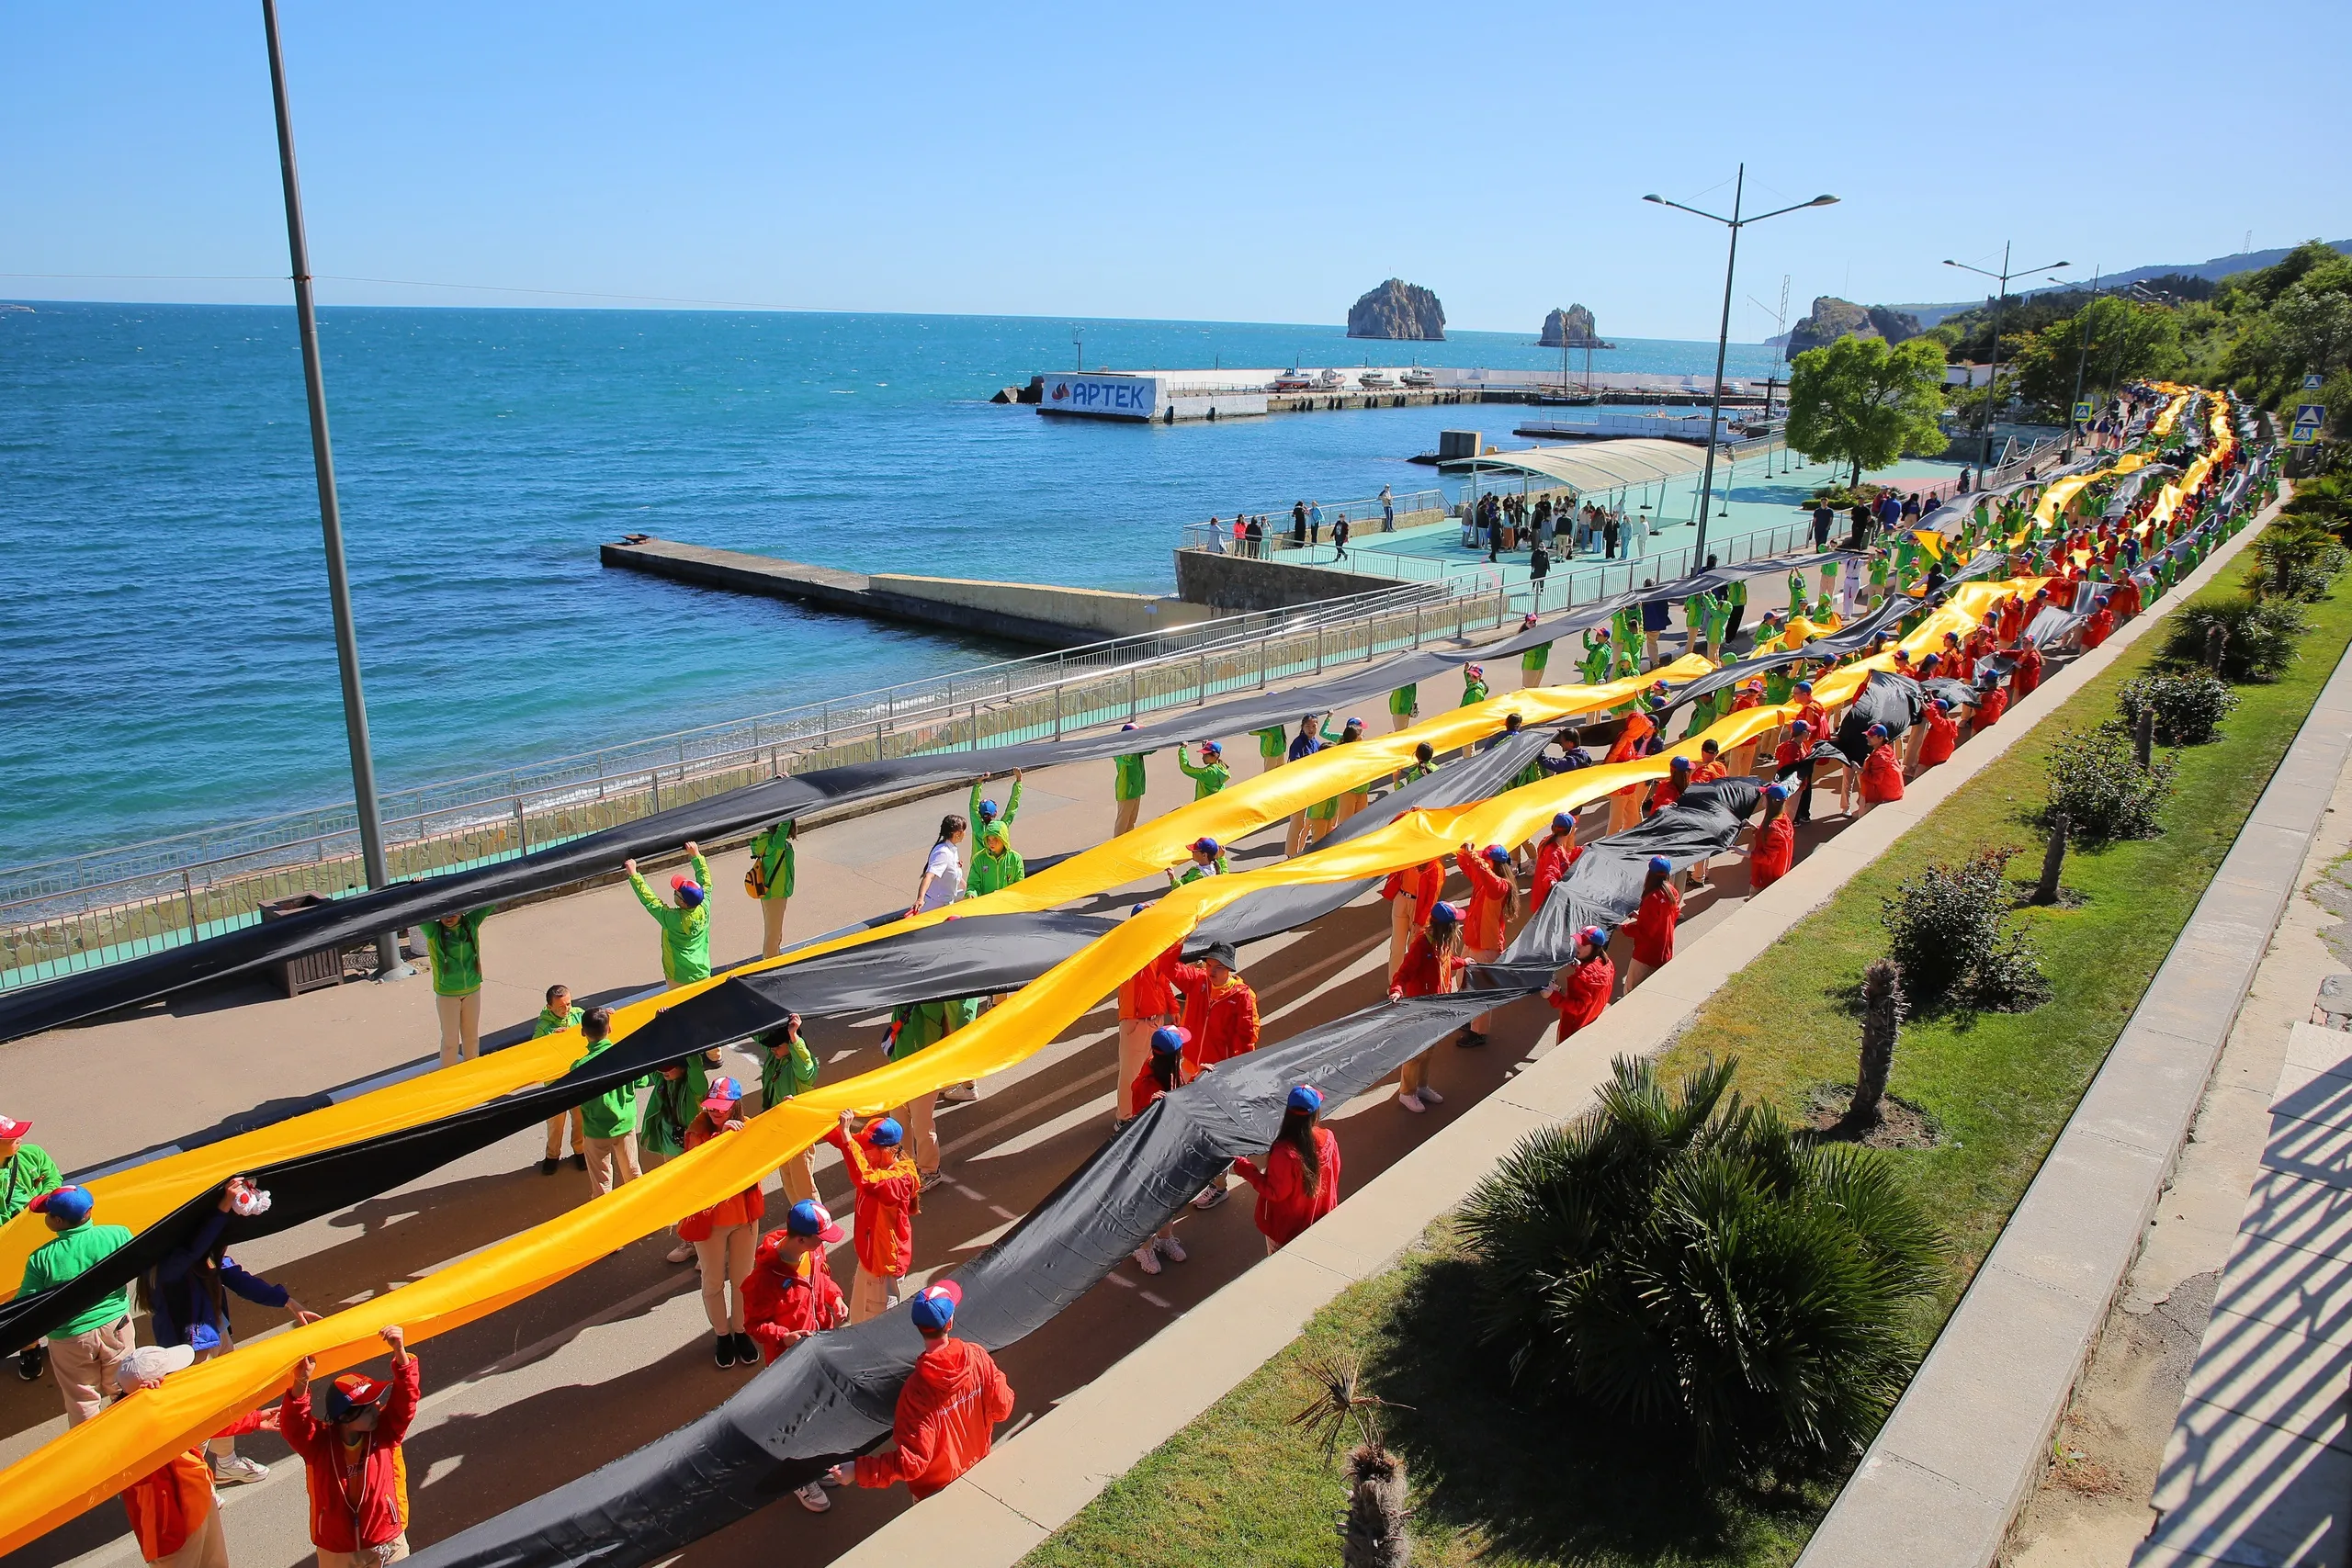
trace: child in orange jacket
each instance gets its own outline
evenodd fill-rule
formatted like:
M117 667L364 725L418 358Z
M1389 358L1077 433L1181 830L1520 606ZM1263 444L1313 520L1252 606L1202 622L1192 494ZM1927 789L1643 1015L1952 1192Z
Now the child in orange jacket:
M1866 814L1872 807L1903 798L1904 784L1901 768L1885 725L1872 724L1865 733L1869 750L1860 771L1860 806L1855 816Z
M926 1287L915 1299L909 1314L924 1345L899 1393L894 1421L894 1446L835 1470L833 1477L867 1488L885 1488L904 1480L914 1499L922 1500L944 1489L991 1451L993 1427L1011 1416L1015 1400L1008 1381L988 1352L978 1345L954 1337L951 1332L962 1294L955 1280L944 1280Z
M914 1162L902 1152L903 1129L888 1115L876 1120L853 1137L854 1112L843 1110L838 1125L826 1135L841 1154L855 1190L854 1249L858 1261L851 1295L851 1323L863 1323L898 1303L901 1281L910 1267L913 1215L919 1211L921 1178Z
M1337 1206L1341 1161L1335 1135L1318 1122L1323 1095L1310 1085L1297 1085L1288 1092L1284 1118L1262 1168L1247 1157L1235 1160L1234 1170L1259 1193L1255 1219L1271 1255Z
M1608 1004L1615 987L1616 971L1608 954L1610 932L1595 925L1579 932L1571 963L1565 967L1543 995L1559 1015L1556 1038L1561 1043L1598 1020Z
M1509 851L1499 844L1488 844L1482 852L1464 841L1453 856L1456 866L1469 882L1473 893L1462 932L1467 963L1492 964L1500 954L1508 920L1518 912L1519 897ZM1456 1044L1465 1047L1485 1046L1493 1014L1487 1011L1476 1018L1456 1036Z
M1788 874L1793 860L1793 823L1783 808L1789 791L1787 785L1775 782L1762 792L1764 815L1747 858L1752 897Z

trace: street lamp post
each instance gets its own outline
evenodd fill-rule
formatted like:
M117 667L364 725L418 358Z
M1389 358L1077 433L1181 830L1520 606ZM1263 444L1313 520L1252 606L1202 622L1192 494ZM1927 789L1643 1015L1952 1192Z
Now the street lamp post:
M1987 465L1990 456L1990 423L1995 393L1997 384L2000 348L1998 332L2001 310L2010 278L2032 272L2049 272L2063 269L2072 265L2065 261L2026 268L2013 268L2010 265L2010 244L2005 241L2002 267L1997 273L1949 259L1942 264L1997 279L1998 287L1994 300L1992 315L1992 358L1983 416L1980 420L1979 472Z
M339 515L305 231L274 0L261 0L273 92L300 341L303 363L320 511L364 870L370 889L385 886L390 879L385 853ZM388 929L376 933L379 980L400 979L413 973L401 958L397 931Z
M1831 205L1839 199L1828 194L1758 215L1743 217L1740 210L1744 193L1744 162L1736 174L1733 213L1727 218L1650 194L1642 199L1694 214L1727 226L1730 235L1707 446L1703 468L1698 532L1691 556L1694 570L1704 564L1706 533L1724 389L1724 376L1739 231L1747 225L1801 209Z

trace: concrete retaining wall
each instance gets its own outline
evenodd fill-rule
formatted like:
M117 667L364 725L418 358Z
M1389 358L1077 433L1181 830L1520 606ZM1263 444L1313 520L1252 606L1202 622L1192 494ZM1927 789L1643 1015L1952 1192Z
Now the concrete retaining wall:
M1014 624L1088 633L1087 641L1163 631L1214 618L1216 613L1209 605L1141 594L1037 584L875 573L869 577L869 594L880 604L899 604L916 615L934 616L950 625L965 625L957 616L967 616L974 624L967 629L983 629Z
M1393 579L1281 560L1262 559L1182 548L1174 553L1179 599L1226 612L1274 610L1310 604L1347 595L1389 590L1397 586Z

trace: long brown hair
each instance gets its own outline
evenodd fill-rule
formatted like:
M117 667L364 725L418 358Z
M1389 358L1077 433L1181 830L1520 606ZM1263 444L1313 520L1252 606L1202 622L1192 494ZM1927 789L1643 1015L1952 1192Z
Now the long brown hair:
M1309 1189L1319 1185L1320 1165L1319 1142L1317 1134L1319 1123L1319 1111L1291 1109L1285 1111L1283 1122L1275 1140L1276 1145L1288 1144L1297 1152Z

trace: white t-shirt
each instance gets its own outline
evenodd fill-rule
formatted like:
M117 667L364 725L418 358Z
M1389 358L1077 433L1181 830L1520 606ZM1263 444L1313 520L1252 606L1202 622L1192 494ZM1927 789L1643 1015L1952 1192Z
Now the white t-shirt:
M927 862L925 871L931 879L928 891L921 906L923 910L936 909L952 903L960 896L964 883L964 874L958 852L952 843L943 841L935 844Z

